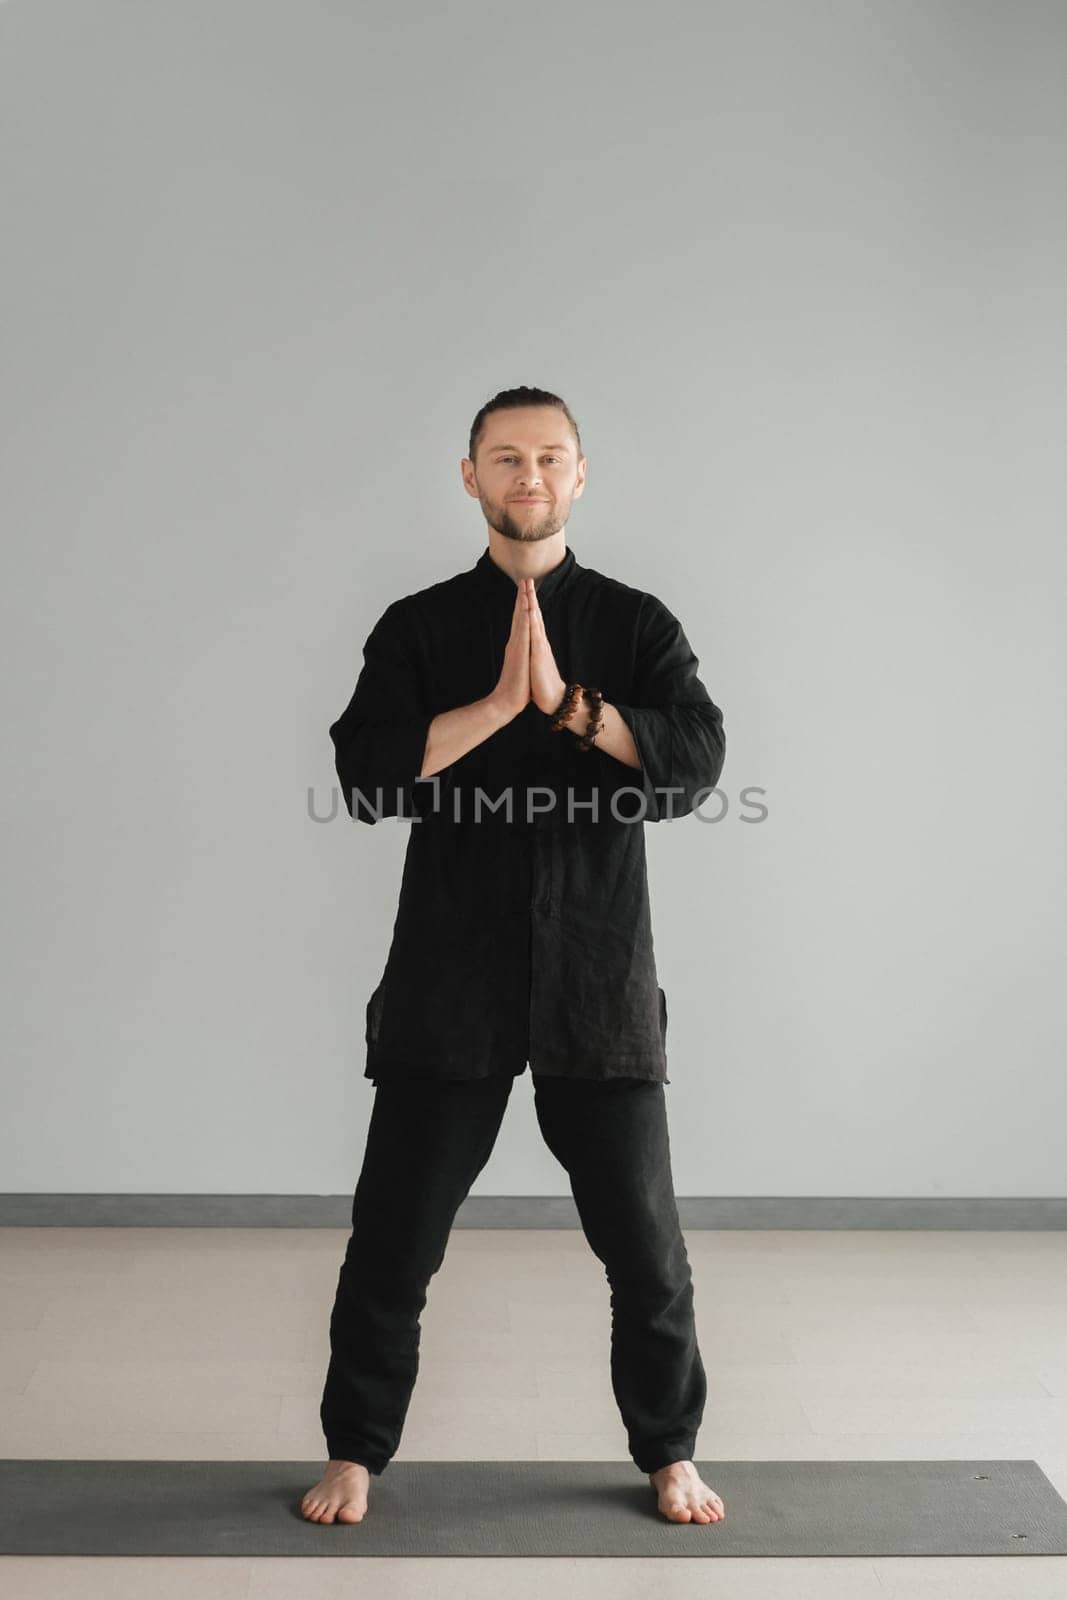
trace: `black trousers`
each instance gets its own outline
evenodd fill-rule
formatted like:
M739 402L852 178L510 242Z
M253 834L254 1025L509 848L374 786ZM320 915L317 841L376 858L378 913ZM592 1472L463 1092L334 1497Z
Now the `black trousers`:
M329 1458L362 1462L372 1474L381 1474L398 1448L419 1365L420 1318L431 1276L441 1267L455 1214L491 1154L515 1078L503 1076L477 1080L377 1082L364 1158L353 1201L352 1230L340 1272L330 1324L331 1353L320 1410ZM533 1074L536 1113L546 1144L565 1168L586 1238L605 1268L611 1292L611 1381L634 1463L647 1474L675 1460L693 1459L706 1396L706 1380L695 1332L692 1276L674 1197L663 1083L628 1078L604 1081L562 1079Z

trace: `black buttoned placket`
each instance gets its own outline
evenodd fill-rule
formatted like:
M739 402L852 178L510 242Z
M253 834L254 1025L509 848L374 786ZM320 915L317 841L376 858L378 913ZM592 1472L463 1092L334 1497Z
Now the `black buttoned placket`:
M513 804L522 811L515 824L515 844L525 852L526 862L529 970L525 1064L534 1058L534 1045L530 1035L529 998L533 991L534 970L541 941L552 937L551 923L556 911L553 895L558 889L557 857L562 845L558 827L560 795L545 793L543 758L545 736L556 739L574 738L565 728L552 733L548 726L550 714L531 701L520 714L522 758L518 782L513 785ZM516 598L517 582L484 553L480 561L491 597L491 653L497 678L502 665ZM573 574L575 566L574 552L568 550L563 560L537 582L537 598L549 643L553 642L552 620L554 600Z

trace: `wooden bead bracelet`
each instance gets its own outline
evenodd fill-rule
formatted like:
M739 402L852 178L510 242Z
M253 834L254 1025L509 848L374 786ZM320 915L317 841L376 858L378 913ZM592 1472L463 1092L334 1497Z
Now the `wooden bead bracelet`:
M583 751L590 749L604 725L602 716L603 698L602 692L596 687L583 686L578 683L570 683L566 687L560 706L552 713L549 723L549 731L559 731L573 714L583 693L589 700L591 712L585 732L579 739L578 748Z

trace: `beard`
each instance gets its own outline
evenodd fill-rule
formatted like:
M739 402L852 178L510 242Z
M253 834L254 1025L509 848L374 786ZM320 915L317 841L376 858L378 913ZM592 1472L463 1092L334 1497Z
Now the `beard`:
M515 542L532 543L551 537L560 531L566 524L566 515L561 513L554 504L548 503L533 510L517 508L517 514L512 513L510 504L493 505L480 495L480 504L490 526L503 537Z

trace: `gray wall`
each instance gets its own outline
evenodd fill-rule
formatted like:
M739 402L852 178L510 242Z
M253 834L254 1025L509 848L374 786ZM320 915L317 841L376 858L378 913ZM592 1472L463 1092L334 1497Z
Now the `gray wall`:
M682 618L727 725L726 817L647 829L657 958L670 1005L670 1115L678 1195L1055 1195L1064 1193L1064 399L1064 5L780 3L408 8L312 3L97 4L3 7L4 415L4 975L0 1189L25 1191L330 1193L352 1189L374 1090L363 1076L363 1009L388 950L406 828L311 820L336 784L327 727L348 700L369 626L390 600L474 563L487 534L458 476L472 414L495 389L526 381L561 391L581 422L590 478L566 532L579 560L660 595ZM475 1193L566 1194L566 1178L540 1142L526 1074Z

